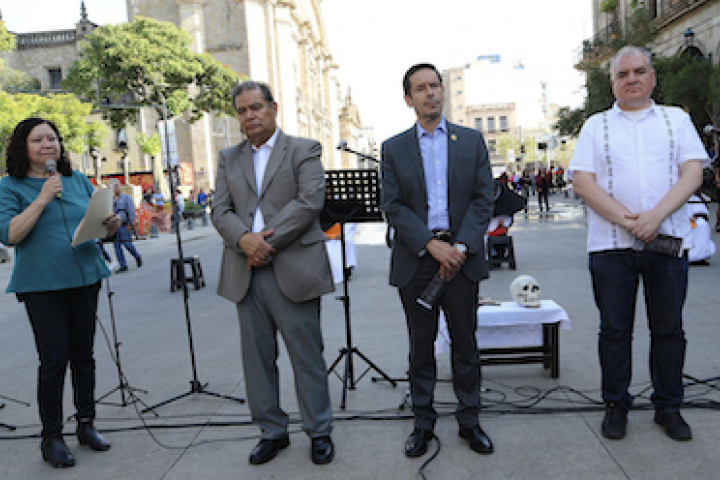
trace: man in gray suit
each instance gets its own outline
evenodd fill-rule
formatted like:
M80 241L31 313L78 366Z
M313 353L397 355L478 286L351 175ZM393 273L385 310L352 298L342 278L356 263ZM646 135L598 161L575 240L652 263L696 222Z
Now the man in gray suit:
M325 236L317 218L324 205L325 184L320 145L317 141L285 135L276 125L277 107L268 85L249 81L236 86L232 92L233 104L247 141L220 151L212 215L213 224L224 240L218 294L237 304L240 324L242 356L249 405L253 420L262 430L262 438L249 457L250 463L258 465L268 462L289 445L288 416L279 405L279 381L276 363L278 354L277 331L282 334L294 370L296 389L304 431L312 438L311 458L316 465L332 462L334 449L330 436L332 415L320 323L320 296L334 290L325 244Z
M493 453L492 441L479 426L480 395L480 362L476 339L476 310L479 281L488 277L483 238L493 210L493 181L486 148L482 135L477 131L451 124L442 116L443 88L439 72L432 64L418 64L408 70L403 80L406 104L415 110L418 121L408 130L384 142L382 148L383 208L396 232L391 256L390 283L398 288L407 319L410 341L410 380L415 426L404 447L407 457L419 457L426 453L437 418L433 403L436 374L434 343L437 334L439 306L444 310L452 341L453 386L458 400L456 414L460 436L467 440L474 451L484 454ZM429 311L418 304L417 299L437 272L448 282L435 307Z

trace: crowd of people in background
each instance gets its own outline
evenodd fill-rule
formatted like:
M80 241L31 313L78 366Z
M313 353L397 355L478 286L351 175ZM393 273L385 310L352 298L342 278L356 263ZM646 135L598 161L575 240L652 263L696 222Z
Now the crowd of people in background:
M544 167L540 167L536 170L526 169L509 174L504 171L497 179L508 188L523 196L527 200L529 201L530 196L538 196L538 204L540 211L544 210L549 211L550 208L548 195L558 192L563 191L567 185L565 178L565 172L562 166L551 166L549 170Z

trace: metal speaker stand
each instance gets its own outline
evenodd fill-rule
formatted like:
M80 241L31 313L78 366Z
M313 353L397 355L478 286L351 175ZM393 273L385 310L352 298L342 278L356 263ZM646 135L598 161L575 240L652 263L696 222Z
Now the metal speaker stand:
M206 389L207 383L202 383L198 378L197 368L192 329L189 305L189 294L184 267L179 272L179 279L182 285L184 308L191 364L192 374L192 379L190 382L190 390L146 408L141 413L153 411L158 408L186 397L197 394L202 394L235 401L241 403L245 403L244 399L210 391ZM175 196L175 187L173 179L174 172L168 171L168 179L171 195L172 208L174 213L173 218L177 243L178 256L181 260L184 259L179 221L179 212L177 202ZM166 141L170 141L169 140L166 134ZM177 166L173 169L177 172ZM170 152L167 146L166 151Z
M342 258L343 284L343 295L335 298L343 303L346 333L346 345L340 349L338 356L328 369L328 374L333 373L343 382L342 397L340 407L344 410L346 406L347 389L355 390L357 384L369 370L373 370L394 386L396 382L391 378L356 347L352 340L350 300L348 288L349 273L347 267L347 258L345 248L344 226L346 222L363 222L382 221L382 216L379 204L379 182L377 170L362 170L339 170L326 172L326 199L323 216L328 217L335 221L340 223L340 234ZM359 356L369 367L356 378L353 360L354 354ZM343 376L338 374L333 370L344 358L345 362Z
M124 407L132 404L138 402L147 408L147 404L135 395L136 391L147 395L147 390L137 388L130 386L122 369L120 351L121 342L119 342L117 332L112 298L114 294L108 276L105 280L112 331L112 338L114 349L114 359L117 369L119 382L117 386L97 399L95 403ZM105 401L106 397L107 398L116 392L120 392L121 403Z

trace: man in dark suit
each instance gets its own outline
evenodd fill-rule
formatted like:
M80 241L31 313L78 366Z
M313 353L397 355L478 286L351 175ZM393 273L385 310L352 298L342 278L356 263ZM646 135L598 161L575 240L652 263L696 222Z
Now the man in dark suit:
M483 238L493 211L492 176L484 140L479 132L448 123L442 115L443 87L439 72L432 64L418 64L408 70L403 80L406 104L415 110L418 121L408 130L384 142L382 149L383 193L383 208L396 232L391 258L390 283L398 288L407 319L410 341L410 380L415 426L405 445L407 457L419 457L425 453L437 419L433 404L436 370L434 343L437 334L439 306L444 310L451 335L453 384L458 401L456 413L460 436L467 440L474 451L485 454L493 453L492 442L479 425L480 395L480 362L476 339L476 310L479 281L488 277ZM432 311L421 307L416 301L437 271L448 283Z
M320 324L320 296L334 290L324 237L318 217L324 205L325 183L321 157L321 146L317 141L285 135L276 125L277 106L268 85L249 81L236 86L232 94L234 107L247 140L220 152L212 215L213 224L225 241L218 294L237 304L240 324L242 355L249 405L253 420L262 430L262 439L250 456L250 464L263 464L275 457L279 450L289 446L288 417L279 405L279 382L276 362L278 354L277 331L282 334L295 374L296 391L304 430L312 439L311 458L316 465L332 462L334 449L330 436L332 416Z

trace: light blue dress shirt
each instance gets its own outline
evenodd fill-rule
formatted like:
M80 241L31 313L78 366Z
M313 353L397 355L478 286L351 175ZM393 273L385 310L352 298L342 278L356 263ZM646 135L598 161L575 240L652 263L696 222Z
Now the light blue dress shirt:
M419 122L416 124L420 150L425 177L428 207L428 229L433 230L440 229L449 231L450 225L448 211L448 138L446 121L443 116L439 125L431 132L425 130Z

